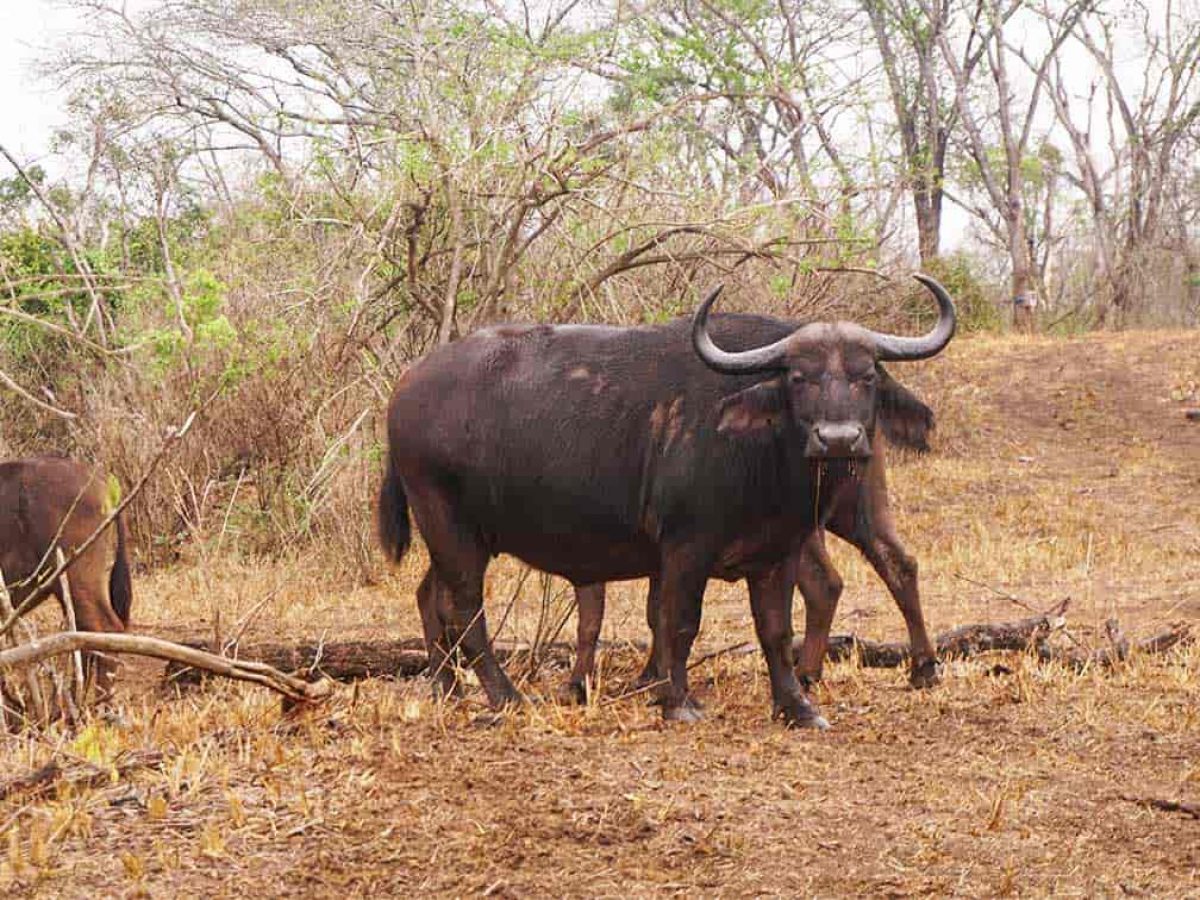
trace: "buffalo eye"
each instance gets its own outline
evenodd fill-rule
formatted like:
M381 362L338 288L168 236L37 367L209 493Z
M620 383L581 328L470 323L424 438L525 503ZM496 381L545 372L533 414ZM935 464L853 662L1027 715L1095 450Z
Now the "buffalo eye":
M819 384L821 377L819 374L794 371L789 374L790 383L794 386L799 386L809 384Z
M848 372L848 379L851 383L872 386L877 382L878 378L876 371L873 369L865 371L857 372L852 371Z

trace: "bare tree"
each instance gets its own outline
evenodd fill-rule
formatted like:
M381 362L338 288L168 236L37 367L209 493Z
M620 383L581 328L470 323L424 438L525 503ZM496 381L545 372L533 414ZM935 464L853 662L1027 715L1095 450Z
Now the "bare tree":
M938 61L938 39L947 24L949 5L948 0L934 0L923 8L907 0L863 0L863 8L869 19L884 71L903 156L904 181L912 199L918 235L918 252L923 265L939 256L939 249L947 154L953 121L953 102L946 97L941 66ZM979 55L967 48L968 58L961 63L962 78L968 82Z
M1018 88L1009 65L1020 59L1006 30L1011 19L1024 7L1019 0L1003 3L998 0L982 0L976 8L977 16L964 24L967 45L979 40L992 90L982 96L969 78L970 72L960 61L965 55L956 51L947 30L938 33L940 53L954 80L956 106L965 136L965 146L997 218L993 228L1004 239L1011 273L1011 291L1017 324L1031 330L1037 298L1033 290L1035 274L1024 205L1025 179L1023 167L1038 117L1038 105L1046 87L1048 68L1088 7L1088 0L1073 1L1056 11L1054 28L1047 45L1040 49L1024 99L1018 99ZM994 104L995 117L985 116L984 109ZM927 16L934 17L934 9L923 0ZM985 210L974 209L985 222L989 220ZM999 154L991 152L998 144Z
M1187 222L1196 213L1188 180L1195 175L1188 161L1197 144L1193 129L1200 116L1197 88L1200 68L1200 19L1184 4L1127 2L1122 17L1090 16L1080 21L1074 38L1096 64L1097 74L1082 86L1077 72L1067 72L1061 59L1055 59L1050 71L1055 116L1070 141L1074 159L1073 185L1085 196L1094 233L1098 322L1105 323L1111 310L1117 323L1128 321L1150 281L1147 268L1154 259L1175 270L1171 275L1186 293L1197 271L1197 253ZM1054 11L1043 5L1042 14L1050 23ZM1183 260L1183 267L1171 266L1169 256Z

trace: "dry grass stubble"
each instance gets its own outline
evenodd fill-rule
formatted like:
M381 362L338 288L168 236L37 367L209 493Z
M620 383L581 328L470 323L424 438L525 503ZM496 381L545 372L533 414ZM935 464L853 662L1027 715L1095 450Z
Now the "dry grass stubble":
M1200 647L1134 659L1112 672L1075 673L1012 655L1003 658L1011 674L988 676L989 659L950 664L944 685L929 693L908 691L901 672L832 665L818 698L835 726L827 735L791 734L770 721L765 669L759 656L721 656L693 673L710 718L694 728L668 728L639 699L574 708L540 703L489 730L471 726L480 701L437 707L421 682L370 681L346 690L328 707L288 719L263 692L221 684L173 700L156 687L157 666L129 665L119 723L96 719L84 732L7 737L0 757L5 774L22 774L52 757L110 765L131 747L163 750L162 766L93 786L0 798L0 886L11 895L177 894L358 895L419 890L516 896L670 893L773 894L1194 894L1200 890L1200 821L1136 803L1137 799L1200 800ZM1200 622L1200 432L1169 399L1173 385L1198 376L1191 334L1143 333L1056 340L987 338L958 341L944 359L896 373L935 405L941 426L934 456L893 459L892 492L902 535L921 563L925 607L934 629L1025 615L1002 591L1040 608L1069 595L1071 633L1088 643L1109 615L1138 637L1176 619ZM419 553L375 587L345 589L318 558L267 562L239 558L154 573L141 579L135 617L140 631L172 637L345 638L419 634L413 591L424 565ZM898 640L902 622L881 584L851 549L835 546L835 560L848 582L835 629ZM644 639L642 583L611 590L599 694L613 697L637 674L641 653L620 642ZM699 653L753 638L743 586L714 583L708 593ZM530 639L538 627L543 584L527 579L505 628L505 637ZM504 560L489 575L489 611L494 624L520 580L520 568ZM564 672L542 672L530 689L549 696Z

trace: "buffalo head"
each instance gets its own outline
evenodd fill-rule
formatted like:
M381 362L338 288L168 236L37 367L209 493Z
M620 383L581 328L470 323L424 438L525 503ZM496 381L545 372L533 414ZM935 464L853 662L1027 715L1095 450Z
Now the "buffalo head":
M696 311L693 323L693 345L701 360L713 370L731 375L765 374L767 379L722 401L718 430L737 433L780 428L797 429L802 435L805 456L812 458L862 458L870 455L876 412L877 362L925 359L939 353L955 333L956 315L952 298L936 280L920 274L914 276L932 292L939 306L939 321L929 333L920 337L906 337L876 332L851 322L811 323L772 344L740 352L728 352L716 346L706 329L709 310L721 292L720 286L711 291Z

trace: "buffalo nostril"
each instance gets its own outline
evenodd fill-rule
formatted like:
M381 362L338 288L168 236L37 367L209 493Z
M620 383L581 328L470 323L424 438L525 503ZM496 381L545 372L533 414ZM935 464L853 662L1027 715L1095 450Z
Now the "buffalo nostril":
M856 426L836 425L828 425L826 426L818 426L816 430L818 439L824 444L832 446L850 446L862 438L862 429Z
M825 423L814 424L811 432L807 453L814 456L846 456L868 455L866 429L859 423Z

